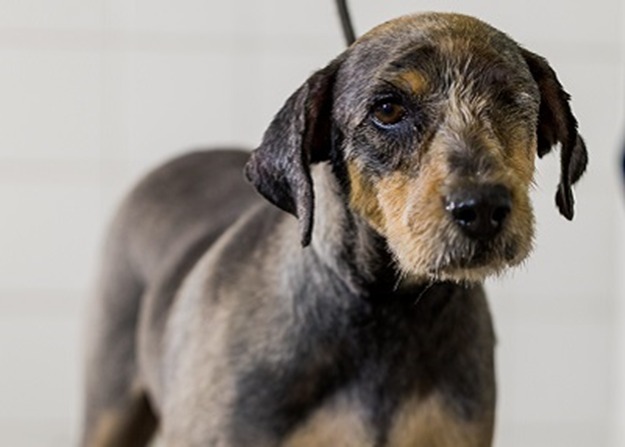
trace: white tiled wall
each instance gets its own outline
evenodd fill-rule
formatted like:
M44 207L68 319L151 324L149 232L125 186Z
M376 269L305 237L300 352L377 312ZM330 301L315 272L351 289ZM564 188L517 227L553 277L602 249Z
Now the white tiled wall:
M17 447L64 446L75 444L79 425L80 371L84 311L104 226L122 192L144 171L181 150L212 144L256 146L265 127L284 100L307 76L341 51L343 45L332 0L218 0L0 0L0 352L0 444ZM591 169L579 186L577 216L572 224L559 217L552 202L559 170L556 156L540 162L535 202L539 225L536 252L521 269L488 284L498 332L499 408L496 440L499 447L622 447L625 443L625 198L617 176L617 148L625 126L622 104L625 97L625 1L619 0L588 2L530 0L524 2L428 0L351 0L357 30L362 31L392 16L420 10L455 10L480 16L549 59L573 97L574 108L591 153Z

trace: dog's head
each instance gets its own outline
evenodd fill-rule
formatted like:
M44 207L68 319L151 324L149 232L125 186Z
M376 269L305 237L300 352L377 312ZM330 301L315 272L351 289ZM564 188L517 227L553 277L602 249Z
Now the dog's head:
M309 165L329 159L345 190L347 206L384 237L401 270L414 277L463 281L478 280L522 261L531 249L533 234L533 213L529 198L536 156L541 157L560 144L561 177L555 200L563 216L573 218L573 198L571 187L583 174L588 156L569 105L569 98L546 60L524 49L501 32L476 19L462 15L433 13L403 17L386 23L370 31L325 68L312 75L303 86L293 94L271 124L260 147L254 152L246 168L247 177L268 200L299 219L303 245L309 244L312 228L314 199Z

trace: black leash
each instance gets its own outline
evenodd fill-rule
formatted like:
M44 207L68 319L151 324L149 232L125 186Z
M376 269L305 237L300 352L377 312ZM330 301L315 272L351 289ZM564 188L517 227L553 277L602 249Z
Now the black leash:
M346 1L347 0L337 0L336 2L338 10L342 28L344 36L347 46L350 46L356 39L355 33L353 27Z

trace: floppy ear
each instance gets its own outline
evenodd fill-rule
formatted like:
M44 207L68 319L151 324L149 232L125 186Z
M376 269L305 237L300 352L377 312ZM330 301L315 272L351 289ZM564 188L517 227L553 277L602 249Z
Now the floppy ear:
M556 196L556 203L562 215L571 220L574 214L574 199L572 189L572 185L577 182L584 172L588 161L588 157L584 141L577 131L577 122L572 113L569 102L571 96L565 92L555 73L545 59L523 48L522 53L537 84L540 92L540 104L537 133L537 147L539 158L551 151L552 147L560 142L560 153L561 175Z
M287 101L277 114L264 134L261 145L253 151L245 169L245 176L265 198L275 205L298 218L302 245L306 246L310 243L312 231L314 207L314 196L309 164L327 159L331 142L330 131L331 127L332 95L335 75L340 64L337 60L311 76Z

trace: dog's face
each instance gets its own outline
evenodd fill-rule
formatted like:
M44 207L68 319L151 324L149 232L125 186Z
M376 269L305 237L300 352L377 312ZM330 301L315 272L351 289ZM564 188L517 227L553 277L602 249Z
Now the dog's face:
M561 143L562 177L556 200L562 213L570 219L573 213L571 186L582 174L586 163L586 152L569 107L568 98L545 60L523 49L502 33L471 17L449 14L426 14L400 18L373 29L295 93L277 116L248 165L247 175L270 201L299 217L304 238L309 238L312 221L312 191L308 164L331 159L346 188L346 205L386 239L401 271L419 279L477 280L523 261L532 247L533 215L529 197L536 156L548 152L556 143Z

